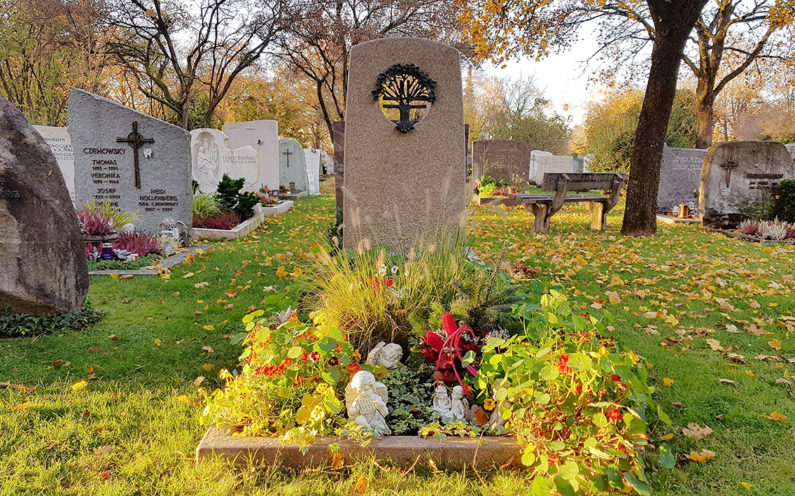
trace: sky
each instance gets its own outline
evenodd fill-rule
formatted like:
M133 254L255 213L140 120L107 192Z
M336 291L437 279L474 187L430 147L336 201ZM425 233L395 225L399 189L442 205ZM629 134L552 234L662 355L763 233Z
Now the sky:
M599 67L595 62L585 68L584 62L590 56L595 45L595 36L592 31L583 29L580 40L567 51L557 54L553 54L538 62L526 57L506 63L504 68L490 64L484 65L484 72L489 75L512 78L533 76L538 87L550 101L553 108L558 114L570 117L572 127L583 123L585 115L585 106L588 100L601 100L601 92L598 83L589 82L589 77Z

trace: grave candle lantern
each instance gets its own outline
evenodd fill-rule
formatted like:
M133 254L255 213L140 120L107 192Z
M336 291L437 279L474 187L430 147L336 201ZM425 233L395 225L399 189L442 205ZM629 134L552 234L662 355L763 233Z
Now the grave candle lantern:
M113 245L109 242L103 242L101 246L101 258L104 260L113 260L114 256Z

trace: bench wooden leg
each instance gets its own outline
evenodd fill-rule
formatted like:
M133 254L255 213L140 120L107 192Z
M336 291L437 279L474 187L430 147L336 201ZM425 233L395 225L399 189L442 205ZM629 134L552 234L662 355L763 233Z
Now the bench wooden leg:
M540 234L549 234L550 228L550 216L548 216L548 206L541 204L528 204L527 208L531 210L534 216L534 223L533 232Z
M606 227L606 220L607 212L603 203L599 202L591 202L587 204L590 211L591 219L591 229L596 230L604 231Z

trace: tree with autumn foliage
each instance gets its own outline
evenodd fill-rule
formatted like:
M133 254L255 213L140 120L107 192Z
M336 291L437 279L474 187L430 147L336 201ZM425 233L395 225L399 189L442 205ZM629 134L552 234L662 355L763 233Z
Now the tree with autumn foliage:
M635 135L622 233L626 235L651 235L656 233L656 201L665 135L675 96L679 70L686 43L697 22L707 0L645 0L654 30L658 35L654 37L647 85ZM611 11L627 6L639 7L643 0L628 0L617 2L609 0L537 0L525 2L509 2L505 0L456 0L459 21L465 33L474 44L479 57L503 60L511 56L522 54L540 58L548 54L551 47L561 48L570 46L584 23L601 20Z

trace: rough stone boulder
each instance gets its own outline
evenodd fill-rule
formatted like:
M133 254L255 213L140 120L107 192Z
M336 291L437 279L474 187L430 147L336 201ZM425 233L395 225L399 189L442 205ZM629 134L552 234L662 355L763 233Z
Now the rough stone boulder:
M50 149L38 132L27 122L22 113L4 98L0 96L0 312L7 311L39 315L77 311L82 307L89 285L86 257L79 223L62 174Z

